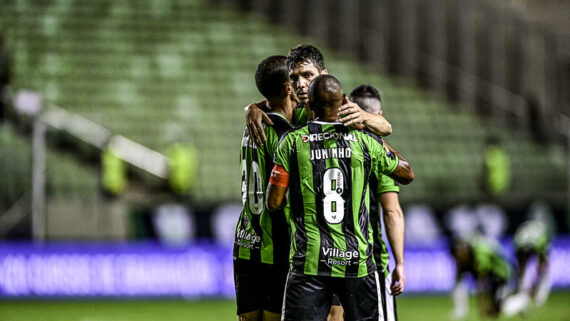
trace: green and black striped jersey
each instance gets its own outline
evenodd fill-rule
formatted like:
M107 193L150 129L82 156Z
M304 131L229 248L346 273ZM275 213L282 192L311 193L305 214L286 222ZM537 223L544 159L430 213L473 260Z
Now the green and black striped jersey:
M306 125L290 132L282 138L275 155L275 163L283 166L290 176L289 188L290 222L292 237L290 258L292 271L312 275L321 275L337 277L362 277L376 270L372 254L373 245L371 228L369 220L369 179L372 172L376 175L393 173L399 163L397 157L384 149L383 141L376 135L347 127L340 123L332 123L312 121Z
M390 271L388 271L389 255L386 245L382 236L382 224L383 220L379 206L379 194L390 192L395 192L399 193L400 189L399 184L389 177L385 175L380 175L379 181L375 174L370 177L370 185L373 192L370 195L370 221L373 231L373 237L374 247L373 252L376 263L379 270L384 272L386 277Z
M496 241L481 235L477 234L466 238L466 240L473 253L473 265L470 272L477 278L481 276L492 275L496 278L507 281L512 273L512 269L510 264L506 259L500 244Z
M290 123L281 114L269 111L267 114L274 124L273 126L264 125L266 140L265 144L258 148L253 142L246 128L242 141L240 155L242 178L242 199L243 207L236 227L233 257L258 262L270 264L288 264L289 242L289 234L288 227L283 210L272 213L266 210L264 196L271 171L274 167L273 156L282 135L292 128Z

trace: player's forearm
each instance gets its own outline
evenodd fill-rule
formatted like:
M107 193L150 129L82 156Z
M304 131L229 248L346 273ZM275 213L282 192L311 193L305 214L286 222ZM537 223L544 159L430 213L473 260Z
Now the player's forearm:
M390 244L395 261L397 265L404 265L404 235L405 225L403 213L402 209L398 205L397 208L389 209L384 209L384 222L386 225L386 231L388 240Z
M269 183L266 192L266 209L272 212L284 208L287 203L287 188L279 186Z
M399 162L398 166L393 173L389 175L389 176L401 184L406 185L412 182L414 178L414 173L408 160L384 140L383 140L386 147L399 158Z
M374 114L366 113L367 115L366 119L363 123L367 129L376 134L380 136L389 136L392 132L392 127L385 117L379 114Z

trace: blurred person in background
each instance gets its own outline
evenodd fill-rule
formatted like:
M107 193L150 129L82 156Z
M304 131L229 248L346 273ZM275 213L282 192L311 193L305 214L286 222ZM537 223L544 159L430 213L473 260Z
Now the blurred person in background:
M275 155L275 164L268 187L267 206L272 211L287 205L286 192L290 192L292 242L291 259L292 266L288 277L283 308L283 320L325 320L329 314L333 293L338 296L344 308L346 320L366 320L377 319L381 316L378 277L371 250L373 241L369 237L369 212L367 196L369 173L375 172L377 176L385 174L405 184L413 181L413 173L407 161L396 151L374 134L346 127L338 122L338 111L345 98L338 80L331 75L320 75L311 82L308 90L309 106L317 118L306 125L288 133L281 141ZM356 162L362 166L353 166Z
M319 49L311 45L299 45L289 51L287 62L290 82L300 102L294 110L293 125L300 126L306 124L307 120L313 118L310 111L307 111L306 105L308 101L308 88L312 80L319 75L328 73L325 65L323 56ZM353 126L359 129L365 128L378 135L383 136L391 134L392 129L390 123L380 114L374 114L363 111L356 103L350 101L345 97L343 101L343 105L339 109L339 121L346 126ZM266 103L263 101L258 103L252 104L246 107L246 125L256 144L262 145L266 139L263 129L263 122L272 125L271 121L261 108Z
M499 137L495 136L490 136L486 138L484 154L484 191L491 196L498 196L505 192L509 189L511 181L511 163L510 158L507 152L501 144Z
M272 125L264 125L263 130L266 137L266 144L259 146L255 145L247 127L242 140L240 156L242 169L242 199L243 207L236 227L233 257L234 261L234 277L237 302L237 312L240 321L259 320L280 320L286 278L289 268L288 258L289 252L289 235L284 211L269 213L266 208L264 194L273 164L273 156L280 138L290 127L295 103L292 99L292 89L289 81L285 56L271 56L260 62L256 68L255 77L256 87L267 100L266 105L262 107L271 121Z
M550 288L548 276L549 251L551 246L552 238L552 232L545 221L539 218L533 218L522 223L517 229L514 236L514 243L518 269L516 290L520 293L526 293L534 302L537 306L543 305L547 298ZM537 258L538 262L536 276L531 284L530 289L526 289L524 282L527 266L531 258Z
M370 221L373 231L373 238L374 246L373 251L379 277L381 301L384 319L392 321L397 319L396 307L394 297L404 292L405 282L404 257L404 218L403 211L400 205L398 194L400 190L399 184L385 174L378 177L371 175L369 186L374 189L370 191ZM381 96L377 89L370 85L363 84L356 87L350 92L350 100L355 103L366 112L373 114L383 114ZM385 229L395 262L395 267L391 276L389 269L389 254L382 236L382 226L378 201L381 204ZM337 295L335 295L328 320L333 321L342 321L344 312Z
M476 283L479 311L482 316L494 318L498 316L501 310L502 303L506 296L506 292L511 272L511 268L509 263L506 259L500 244L480 234L472 234L474 235L463 237L456 237L450 242L451 253L456 263L456 272L455 283L452 292L452 296L454 307L453 316L458 319L466 317L468 313L468 291L467 286L464 282L464 278L466 274L470 274Z

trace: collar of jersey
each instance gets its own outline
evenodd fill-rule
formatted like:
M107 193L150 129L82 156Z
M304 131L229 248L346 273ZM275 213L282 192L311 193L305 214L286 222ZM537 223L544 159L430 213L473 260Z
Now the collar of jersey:
M343 125L343 123L337 122L327 122L315 120L314 120L311 122L318 124L326 124L339 125Z
M278 112L271 111L271 112L266 113L269 115L271 114L276 115L282 118L286 121L289 122L286 117L281 114Z

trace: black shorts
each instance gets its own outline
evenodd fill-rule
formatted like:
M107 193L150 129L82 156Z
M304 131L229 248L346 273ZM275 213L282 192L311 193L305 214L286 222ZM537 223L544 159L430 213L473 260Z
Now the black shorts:
M379 320L386 321L396 321L398 320L397 316L396 301L394 296L390 293L391 281L391 275L384 277L384 273L379 273L379 281L381 301L381 313L383 317ZM333 294L332 305L340 306L341 304L340 299L337 294Z
M379 305L380 299L376 272L361 278L340 278L324 276L312 276L290 272L287 281L282 320L299 321L326 320L332 304L333 294L337 295L344 309L344 321L369 320L379 320Z
M289 269L289 265L273 265L261 263L253 263L248 260L238 259L234 259L234 278L236 294L237 308L237 315L258 310L265 310L271 312L280 314L282 308L284 291L287 275Z

